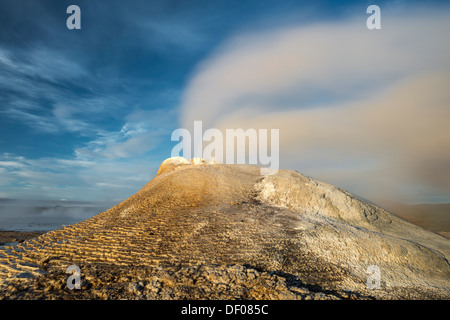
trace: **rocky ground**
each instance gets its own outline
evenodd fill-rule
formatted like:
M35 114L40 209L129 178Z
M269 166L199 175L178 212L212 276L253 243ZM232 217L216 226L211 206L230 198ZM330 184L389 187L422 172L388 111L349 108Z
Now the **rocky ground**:
M0 297L7 299L446 299L450 298L450 240L407 222L338 188L288 170L281 170L275 175L261 177L259 167L246 165L192 164L184 160L170 159L162 164L157 176L132 197L110 209L87 220L13 245L5 246L0 250ZM67 286L67 266L78 265L81 271L81 289L69 290ZM380 286L376 289L369 289L367 268L374 265L381 269Z
M274 299L307 300L374 299L372 296L354 292L344 291L325 290L319 286L309 285L302 282L299 277L281 272L268 272L241 265L180 265L136 266L118 266L107 264L90 264L82 266L81 290L69 290L66 283L68 276L61 267L48 270L45 276L35 277L30 281L24 282L16 281L9 284L4 298L9 299L149 299L153 300L186 299L230 299L263 300Z

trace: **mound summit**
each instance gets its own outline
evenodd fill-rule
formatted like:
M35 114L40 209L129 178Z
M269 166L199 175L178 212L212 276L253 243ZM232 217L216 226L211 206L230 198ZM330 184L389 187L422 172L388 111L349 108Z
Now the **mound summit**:
M450 240L408 222L339 188L290 170L280 170L275 175L261 176L259 166L208 163L201 159L170 158L162 163L156 177L134 195L116 206L89 219L0 250L0 297L8 299L221 299L450 299ZM68 290L66 268L75 264L81 269L81 290ZM368 283L370 265L380 269L379 288L369 289Z

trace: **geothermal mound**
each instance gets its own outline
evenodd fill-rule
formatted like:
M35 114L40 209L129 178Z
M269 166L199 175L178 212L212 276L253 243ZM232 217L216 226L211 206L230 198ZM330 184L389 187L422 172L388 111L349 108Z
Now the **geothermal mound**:
M181 158L172 158L163 162L156 177L134 195L116 206L85 221L44 234L37 238L0 249L0 297L12 299L62 298L67 299L349 299L450 299L450 240L407 222L374 205L364 201L341 189L289 170L280 170L276 175L260 176L260 167L248 165L222 165L198 161L190 162ZM81 289L68 290L66 269L73 264L80 267Z

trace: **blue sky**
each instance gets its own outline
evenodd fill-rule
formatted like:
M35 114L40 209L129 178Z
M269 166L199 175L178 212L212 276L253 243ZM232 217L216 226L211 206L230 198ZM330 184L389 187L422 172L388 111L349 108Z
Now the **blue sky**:
M338 27L357 20L364 30L367 17L364 10L373 2L365 1L151 1L69 1L3 0L0 5L0 197L32 199L105 200L123 199L133 194L154 176L160 163L169 156L174 143L170 141L170 133L181 126L188 126L193 117L200 119L209 106L191 107L189 97L196 101L209 101L193 84L206 73L213 81L221 75L214 73L216 63L233 52L233 40L242 36L251 47L258 37L297 28L307 29L312 25L329 24L331 34ZM296 147L294 142L280 155L297 161L281 161L284 168L295 169L339 185L370 198L371 192L360 189L361 179L370 179L375 173L361 175L358 168L372 157L358 158L356 166L347 157L337 164L324 161L321 167L317 159L291 155L288 150ZM337 94L327 86L312 85L300 95L298 90L289 90L266 97L263 104L277 104L278 110L298 110L348 102L350 96L344 89ZM450 188L446 182L427 182L431 172L420 181L406 173L398 177L403 191L413 197L426 194L420 201L446 201ZM377 1L389 26L389 15L408 19L409 9L420 3L412 1ZM81 30L67 30L66 25L66 7L76 3L81 9ZM386 80L385 75L367 83L356 77L358 86L352 86L352 99L365 97L364 88ZM228 121L226 125L259 126L250 119L248 123ZM427 2L427 8L444 8L443 2ZM396 80L408 76L402 69L391 75ZM211 101L210 112L220 100L220 94ZM342 178L343 167L353 169ZM323 156L323 149L308 152ZM445 161L447 155L437 155L437 160ZM257 92L252 88L245 94ZM209 122L212 127L219 122ZM218 92L214 86L210 92Z

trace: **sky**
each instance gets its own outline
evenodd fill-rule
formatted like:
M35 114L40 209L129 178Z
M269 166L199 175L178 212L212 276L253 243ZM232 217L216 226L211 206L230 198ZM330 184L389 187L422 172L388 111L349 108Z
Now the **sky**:
M341 187L369 200L394 199L406 202L450 202L450 72L450 6L444 1L282 1L269 0L223 1L113 1L2 0L0 4L0 198L85 201L117 201L131 196L154 177L162 161L170 156L175 143L169 139L176 128L190 128L195 120L202 120L204 128L278 128L280 132L280 168L294 170ZM371 3L381 7L381 30L368 30L366 9ZM81 8L81 30L68 30L66 8L74 3Z

